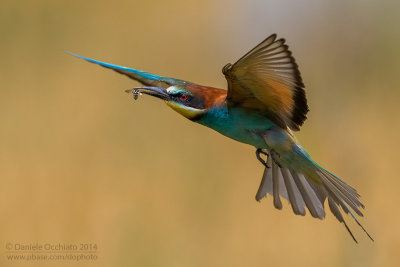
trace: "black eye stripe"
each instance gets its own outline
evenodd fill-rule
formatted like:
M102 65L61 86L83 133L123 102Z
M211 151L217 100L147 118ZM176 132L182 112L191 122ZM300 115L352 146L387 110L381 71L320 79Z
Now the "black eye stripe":
M179 102L185 105L186 106L199 109L204 109L205 107L204 99L196 97L189 94L181 93L175 93L177 94L173 94L172 97L175 100L173 101Z

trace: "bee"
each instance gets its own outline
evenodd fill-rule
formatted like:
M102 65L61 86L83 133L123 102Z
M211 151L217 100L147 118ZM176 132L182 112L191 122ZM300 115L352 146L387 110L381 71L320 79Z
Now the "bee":
M133 95L134 100L137 100L140 94L141 96L142 94L139 90L138 88L133 88L131 89L125 90L126 93L132 93Z

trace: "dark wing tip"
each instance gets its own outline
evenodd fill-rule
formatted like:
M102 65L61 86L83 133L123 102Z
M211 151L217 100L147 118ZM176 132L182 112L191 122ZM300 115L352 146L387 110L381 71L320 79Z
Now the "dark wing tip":
M305 91L303 87L297 86L295 89L293 99L294 97L294 100L295 106L293 110L291 119L296 125L301 126L307 118L306 114L308 113L309 109L306 98Z
M293 99L295 104L292 113L291 119L295 127L290 127L294 130L299 130L302 125L307 118L307 114L309 110L306 97L306 93L304 89L305 85L304 85L298 65L292 53L289 49L289 47L286 43L285 44L286 40L282 38L283 42L283 46L288 53L288 57L291 61L294 72L294 76L296 85L294 89Z
M268 37L266 39L272 38L272 39L276 40L277 36L277 35L278 34L274 33L272 34Z
M307 114L309 109L307 102L306 95L304 88L305 87L297 64L295 59L292 53L289 49L289 47L286 43L286 38L281 38L276 40L276 34L273 34L274 40L272 43L281 42L281 46L287 54L286 58L289 58L291 64L294 72L294 77L296 86L295 87L293 93L294 107L291 113L291 117L290 118L291 122L288 126L293 130L298 131L304 122L307 118Z
M230 75L229 74L230 68L231 70L232 65L231 63L227 63L222 69L222 73L226 76Z

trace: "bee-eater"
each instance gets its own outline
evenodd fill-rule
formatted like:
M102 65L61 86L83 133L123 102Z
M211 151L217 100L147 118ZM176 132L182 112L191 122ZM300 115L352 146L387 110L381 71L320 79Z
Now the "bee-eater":
M364 205L360 202L358 193L354 188L316 163L297 141L292 131L298 131L306 119L308 108L303 82L295 60L283 39L278 39L274 33L243 56L234 64L226 64L222 70L228 84L228 90L205 86L178 79L164 77L134 69L106 63L73 54L72 55L113 70L129 77L145 85L128 90L134 93L135 100L142 93L164 100L167 105L190 120L208 127L234 140L254 146L256 150L256 157L266 167L255 199L259 201L268 194L272 195L275 208L282 209L281 197L287 199L295 214L305 216L305 206L313 217L321 219L325 217L324 203L326 198L330 209L339 222L343 223L352 238L357 241L345 221L342 212L350 214L357 224L361 227L371 240L373 239L359 222L353 213L363 216L360 210Z

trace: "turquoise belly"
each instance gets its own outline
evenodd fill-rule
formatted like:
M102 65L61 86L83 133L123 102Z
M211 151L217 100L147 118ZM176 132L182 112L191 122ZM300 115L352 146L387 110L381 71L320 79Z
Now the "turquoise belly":
M230 109L228 114L227 106L219 106L211 109L199 119L194 122L196 122L211 128L224 135L234 140L254 146L258 148L268 148L264 140L259 133L266 131L277 125L265 117L257 114L247 112L240 109Z

